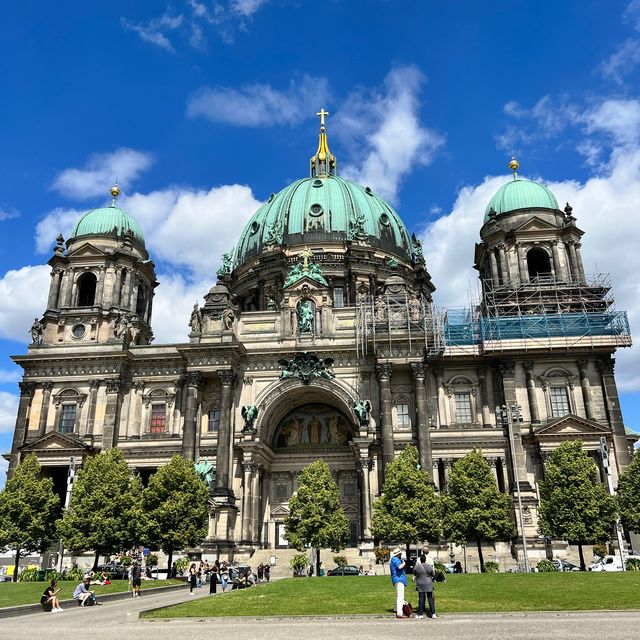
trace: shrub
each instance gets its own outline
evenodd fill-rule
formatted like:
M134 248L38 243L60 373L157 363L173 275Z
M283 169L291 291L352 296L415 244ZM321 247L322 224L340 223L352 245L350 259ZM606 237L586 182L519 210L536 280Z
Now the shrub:
M436 560L433 564L435 576L435 582L446 582L446 574L447 572L444 564Z
M58 581L61 580L61 575L59 571L51 569L53 570L48 570L45 575L45 581L51 582L49 581L54 580Z
M346 557L341 555L337 555L333 557L333 560L337 567L341 567L345 566L349 563L348 562Z
M155 554L149 554L146 558L146 566L152 568L158 566L159 560L158 556Z
M304 575L308 562L307 555L303 553L301 554L297 554L292 558L290 562L290 566L294 572L294 575Z
M594 544L593 547L593 555L598 557L600 558L604 557L608 553L606 545L602 543L598 543L600 544Z
M543 559L538 563L537 568L539 572L557 572L558 570L557 565L553 562L547 559Z
M119 560L121 565L125 567L129 567L133 562L133 559L128 555L122 555Z
M484 563L485 573L498 573L499 571L499 564L496 562L492 561L488 561Z
M83 574L82 570L76 567L67 572L65 580L70 581L78 582L82 580L84 574Z
M38 581L39 577L39 570L36 568L26 568L19 574L18 579L19 582L33 582Z
M632 557L627 559L626 564L626 570L629 571L640 571L640 558L636 557Z
M388 548L384 547L375 547L374 550L375 559L377 564L382 564L389 561L390 556L390 552Z
M184 556L176 560L176 568L179 575L182 575L188 568L191 562L189 558Z

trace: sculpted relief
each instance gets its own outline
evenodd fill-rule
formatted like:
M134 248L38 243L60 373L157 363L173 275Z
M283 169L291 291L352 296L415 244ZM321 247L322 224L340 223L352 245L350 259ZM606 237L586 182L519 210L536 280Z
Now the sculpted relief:
M317 445L323 445L346 446L351 438L351 430L348 422L343 415L327 405L314 404L301 407L288 415L281 423L276 431L274 442L276 448L297 447L311 447Z

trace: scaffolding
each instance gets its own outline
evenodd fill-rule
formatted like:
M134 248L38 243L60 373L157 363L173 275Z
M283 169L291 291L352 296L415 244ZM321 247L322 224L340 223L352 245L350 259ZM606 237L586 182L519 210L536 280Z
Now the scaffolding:
M374 352L389 355L418 355L421 349L428 360L442 356L475 355L513 350L594 348L601 347L631 347L631 334L626 311L615 310L609 274L599 274L582 281L566 282L547 277L528 282L504 283L497 286L491 281L482 282L483 297L470 307L439 309L423 296L407 293L360 297L357 307L356 339L358 352L364 355L373 347Z

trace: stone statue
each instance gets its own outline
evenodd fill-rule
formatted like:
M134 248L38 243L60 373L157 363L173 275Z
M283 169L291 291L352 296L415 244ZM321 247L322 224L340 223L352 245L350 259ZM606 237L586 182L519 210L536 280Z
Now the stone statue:
M38 346L43 343L44 331L44 325L40 322L38 318L35 318L33 323L29 331L33 344Z
M233 308L230 306L223 310L222 314L222 318L224 330L232 330L235 319L235 313Z
M303 300L298 305L298 325L300 333L313 333L314 325L314 306L312 302L308 300Z
M266 309L270 311L276 311L277 309L277 304L274 299L270 294L267 298L267 300Z
M258 408L254 405L248 405L242 407L241 412L242 418L244 419L245 425L241 433L255 433L254 424L258 414Z
M284 283L285 288L298 281L302 276L302 268L300 264L294 264L290 269L286 279Z
M366 218L363 214L359 214L350 220L349 227L350 237L359 240L364 240L367 238L367 234L365 230L365 226Z
M216 272L218 277L230 274L233 269L233 263L232 252L223 254L221 267Z
M126 314L120 312L117 317L114 326L114 333L116 340L126 342L128 334L129 328L129 320Z
M282 243L282 232L279 225L277 221L269 224L267 228L266 241L265 239L266 244L270 246L274 245L278 245Z
M370 420L370 413L372 406L369 400L362 400L358 401L354 400L352 405L361 427L366 428L369 426Z
M309 271L307 275L312 279L328 287L328 283L322 272L321 268L316 263L311 263L309 266Z
M198 303L196 302L194 305L191 315L189 323L193 333L200 334L203 328L203 319L201 311Z
M210 486L213 481L213 474L214 470L212 464L206 459L200 459L194 466L196 472L198 476Z
M414 258L416 262L424 261L423 251L422 246L422 242L414 233L412 236L412 242Z

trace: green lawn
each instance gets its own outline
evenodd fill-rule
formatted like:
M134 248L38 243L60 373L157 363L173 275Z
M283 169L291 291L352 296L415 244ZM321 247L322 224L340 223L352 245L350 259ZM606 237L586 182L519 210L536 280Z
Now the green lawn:
M42 582L20 582L16 583L0 583L0 607L5 607L38 603L43 592L48 583ZM97 595L128 591L128 580L116 580L110 585L94 585L90 588L95 591ZM71 599L77 583L70 581L60 581L58 585L60 589L59 596L61 600ZM176 584L186 584L182 581L176 580L149 580L142 581L142 591L153 587L166 586Z
M436 585L436 607L439 613L466 612L550 611L610 609L640 609L640 572L621 573L549 573L527 574L474 574L449 576L446 583ZM392 612L394 594L389 577L339 577L287 579L248 589L188 602L143 614L147 618L167 618L233 616L347 615L360 614L384 614ZM417 595L411 582L405 597L417 609Z

